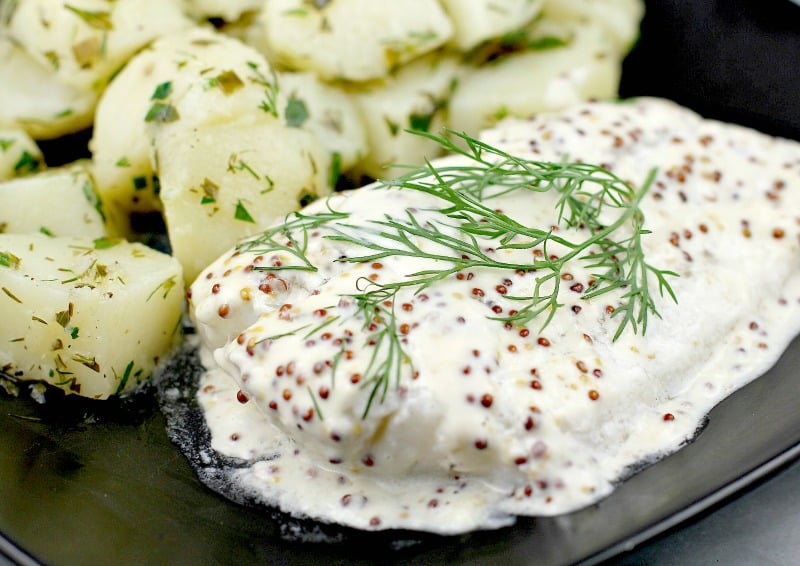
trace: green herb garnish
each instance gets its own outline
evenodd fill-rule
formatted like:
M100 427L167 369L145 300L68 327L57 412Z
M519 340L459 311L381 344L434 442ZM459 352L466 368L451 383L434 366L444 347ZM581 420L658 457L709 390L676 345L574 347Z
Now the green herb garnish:
M293 96L289 98L284 114L285 119L288 126L298 128L302 126L309 117L309 112L304 101L301 99Z
M336 261L363 264L397 256L428 260L429 267L388 282L359 279L356 293L349 295L357 307L353 316L363 319L373 353L364 375L364 387L372 387L364 416L374 401L384 398L392 383L399 383L402 372L412 370L394 314L395 297L403 290L417 295L439 282L476 268L528 273L534 278L532 293L503 297L518 304L518 309L487 317L505 324L524 326L538 319L544 329L562 305L559 295L568 263L579 261L591 272L590 282L579 291L585 300L619 290L612 316L620 320L613 338L617 340L626 329L646 333L649 316L659 316L654 292L677 301L668 279L678 274L648 264L641 241L648 234L640 204L654 182L655 169L636 188L601 166L583 163L536 161L517 157L463 134L450 131L444 137L419 131L415 133L436 142L450 153L467 158L455 164L428 164L396 179L380 182L384 188L421 192L433 197L434 205L427 209L424 221L412 209L396 215L385 214L359 226L346 223L349 214L331 209L317 214L293 213L283 223L241 245L240 249L259 254L281 252L295 259L255 269L274 270L290 269L316 271L317 267L305 256L310 232L324 226L324 237L355 250ZM556 227L529 226L496 209L492 199L519 191L556 194ZM520 260L521 254L502 255L486 249L532 252Z

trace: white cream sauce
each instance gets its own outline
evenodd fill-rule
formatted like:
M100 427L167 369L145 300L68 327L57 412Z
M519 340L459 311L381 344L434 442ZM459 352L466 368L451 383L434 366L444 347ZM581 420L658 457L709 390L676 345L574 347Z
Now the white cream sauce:
M637 187L657 167L657 179L642 203L648 235L643 236L647 262L680 275L669 280L679 303L652 290L661 319L651 315L644 335L627 330L613 341L620 319L610 314L625 301L617 291L587 301L580 296L592 277L584 261L569 262L558 294L562 306L544 329L541 316L522 328L491 319L520 307L511 297L531 295L538 273L483 268L466 270L414 294L414 289L400 292L394 301L395 329L410 363L401 364L384 391L370 402L369 363L385 358L386 344L369 345L383 326L363 321L351 296L365 289L365 281L388 282L422 269L440 269L448 262L393 256L362 263L336 262L337 257L363 255L365 248L331 240L332 226L370 241L389 242L363 231L368 222L389 214L401 220L409 209L420 222L438 220L440 203L424 193L373 186L333 196L304 210L308 214L334 210L348 213L347 218L309 231L306 255L319 271L254 269L275 264L299 265L298 259L283 250L233 250L208 267L191 287L191 313L204 347L205 373L198 394L217 452L251 462L235 474L242 489L292 514L364 529L402 528L451 533L510 525L516 515L554 515L584 507L609 494L630 467L666 456L691 438L712 406L771 367L800 328L800 144L708 120L664 100L641 99L624 103L593 103L526 121L509 121L483 135L487 143L528 159L600 163ZM556 224L555 195L519 191L486 201L527 226L547 227ZM497 240L481 244L505 261L531 262L531 250L498 250ZM582 241L581 230L560 230L559 235ZM426 251L453 252L419 241ZM447 158L438 164L460 163L459 158ZM565 253L551 244L545 253Z

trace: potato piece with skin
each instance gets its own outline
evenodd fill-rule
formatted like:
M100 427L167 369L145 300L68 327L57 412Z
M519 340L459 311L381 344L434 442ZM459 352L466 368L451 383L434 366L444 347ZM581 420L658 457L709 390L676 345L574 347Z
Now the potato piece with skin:
M34 139L51 139L82 130L91 125L97 97L96 93L84 90L59 82L51 70L41 64L6 36L0 33L0 123L20 127Z
M301 129L288 127L266 117L257 115L234 122L222 122L193 129L178 128L161 131L156 138L156 156L160 165L161 191L169 237L174 256L182 263L187 282L191 282L203 268L242 238L257 232L309 201L328 193L327 177L330 157L314 134Z
M352 81L362 81L384 77L392 70L443 45L452 35L452 24L437 0L393 0L389 2L377 2L373 0L332 0L317 3L304 0L268 0L264 5L262 13L269 59L289 69L312 71L325 80L342 79Z
M500 2L493 0L441 0L454 25L454 33L451 43L460 50L468 50L487 40L521 28L528 24L540 11L544 0L507 0Z
M405 131L409 129L436 132L444 125L445 112L460 72L456 58L436 53L422 58L399 69L397 73L379 84L372 84L352 92L367 129L369 145L369 152L356 167L357 171L369 177L393 177L401 174L406 170L399 168L391 168L390 165L422 165L425 157L436 157L441 151L437 143Z
M45 164L41 150L33 139L21 128L0 127L0 181L35 173L43 168ZM0 206L0 212L4 207Z
M8 34L34 58L52 71L60 82L83 91L100 93L105 87L110 77L137 51L158 37L174 33L194 24L183 14L181 2L174 0L82 0L72 3L60 0L19 0L8 25Z
M231 120L241 115L265 112L259 108L265 99L268 87L261 84L262 79L271 80L271 72L268 64L262 55L239 41L207 29L198 29L159 40L133 57L123 70L113 80L102 96L98 105L90 147L98 189L105 203L122 214L162 210L158 192L157 172L152 161L152 133L163 126L191 128L206 122ZM175 110L173 116L154 114L148 119L148 113L157 105Z
M112 223L107 217L104 208L95 191L93 180L88 169L88 163L78 163L68 166L50 169L35 175L13 179L0 183L0 233L22 233L41 232L48 235L67 236L83 236L91 238L100 238L116 233Z
M97 399L130 392L149 379L160 362L174 350L180 340L184 290L180 264L173 258L140 244L83 238L54 238L39 234L0 234L0 335L0 372L11 379L42 381L71 393Z
M568 43L556 47L523 51L502 56L465 73L461 78L449 106L449 127L476 136L482 130L492 126L506 116L527 117L539 112L557 110L592 98L607 99L617 96L621 71L621 58L605 30L601 26L576 23L554 25L543 21L536 31L543 38L563 37Z
M315 134L337 161L341 171L346 171L355 165L368 151L366 131L357 107L351 95L343 89L336 86L324 83L311 73L281 73L278 78L280 91L288 98L284 116L298 126Z

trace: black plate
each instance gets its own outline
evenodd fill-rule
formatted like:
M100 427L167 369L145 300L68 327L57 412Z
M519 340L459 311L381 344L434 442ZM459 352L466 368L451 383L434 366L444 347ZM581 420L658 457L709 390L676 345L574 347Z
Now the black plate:
M0 394L0 562L3 553L19 563L40 561L51 564L146 563L178 564L384 562L390 557L415 562L490 564L501 558L508 564L560 564L607 559L697 514L800 456L800 382L800 342L795 341L774 369L720 404L710 415L708 426L691 445L633 477L600 504L570 515L547 519L524 519L511 528L459 537L347 534L347 544L314 544L294 542L287 521L270 513L233 504L202 486L187 461L167 437L166 424L153 391L129 402L100 404L72 398L54 398L44 407ZM649 1L641 42L625 63L622 95L657 95L671 98L710 117L742 123L776 135L800 139L800 8L785 0L697 2L693 0Z

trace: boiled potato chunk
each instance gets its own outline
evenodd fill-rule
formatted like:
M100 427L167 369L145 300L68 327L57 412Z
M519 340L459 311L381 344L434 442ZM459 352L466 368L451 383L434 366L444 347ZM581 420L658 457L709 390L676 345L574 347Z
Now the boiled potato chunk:
M133 57L123 70L115 77L103 94L98 104L90 147L98 189L108 207L118 210L121 214L158 211L162 209L159 195L158 172L151 159L151 130L163 127L191 128L205 122L230 120L245 114L264 113L258 106L264 101L267 87L261 84L263 78L271 77L270 68L263 56L239 41L207 29L194 29L188 32L160 39ZM150 112L158 107L174 110L173 114Z
M353 98L341 88L322 82L311 73L281 73L279 77L279 89L288 99L284 115L297 126L316 134L320 141L337 159L341 171L346 171L353 167L368 151L366 130Z
M645 6L641 0L606 0L602 2L595 0L546 0L543 10L545 17L553 21L576 21L598 25L607 31L619 53L624 54L632 47L639 34L641 21L644 14Z
M264 117L255 116L233 122L221 122L194 129L179 128L165 131L156 137L156 158L159 164L161 191L168 233L174 256L182 263L187 282L191 282L205 267L242 238L262 230L273 222L310 201L329 192L327 180L330 157L315 135L302 129L289 127Z
M397 73L380 83L375 83L354 92L355 99L367 129L369 145L369 152L356 168L366 176L377 178L393 177L406 172L401 168L392 168L391 165L423 165L425 157L432 158L439 154L439 145L405 130L411 130L438 133L445 121L445 111L461 70L455 58L434 54L422 58L401 68Z
M107 217L102 204L95 191L93 180L89 172L87 162L59 168L55 168L30 176L17 178L0 183L0 233L21 233L40 232L47 235L70 236L85 236L91 238L100 238L116 233L111 220Z
M505 55L471 70L460 78L457 90L449 102L449 126L474 136L482 130L490 127L506 116L527 117L539 112L557 110L592 98L609 99L616 96L621 74L621 59L605 29L597 25L578 23L559 25L542 22L542 26L533 31L542 37L563 39L564 44L546 49L531 49Z
M462 50L469 50L482 42L521 28L529 23L540 11L544 0L507 0L500 2L493 0L441 0L454 25L454 35L452 42L456 47Z
M0 124L14 125L23 129L34 139L51 139L79 131L91 125L97 97L96 93L84 90L59 82L51 69L41 64L0 32Z
M325 80L339 79L361 81L384 77L393 69L441 46L450 39L453 29L450 21L437 0L393 0L389 2L377 2L373 0L331 0L317 3L304 0L266 0L262 13L269 58L290 69L312 71Z
M0 371L11 379L42 381L73 394L99 399L130 392L149 379L161 361L172 352L180 340L184 285L180 265L175 259L140 244L85 238L55 238L40 234L0 234L0 347Z
M137 51L158 37L174 33L191 25L191 20L183 14L181 2L177 0L80 0L72 3L59 0L16 0L16 6L8 26L9 35L16 41L35 59L52 70L61 83L89 92L102 92L109 78Z
M0 181L35 173L45 165L42 153L35 141L22 129L17 127L0 127ZM0 212L4 207L0 206Z

